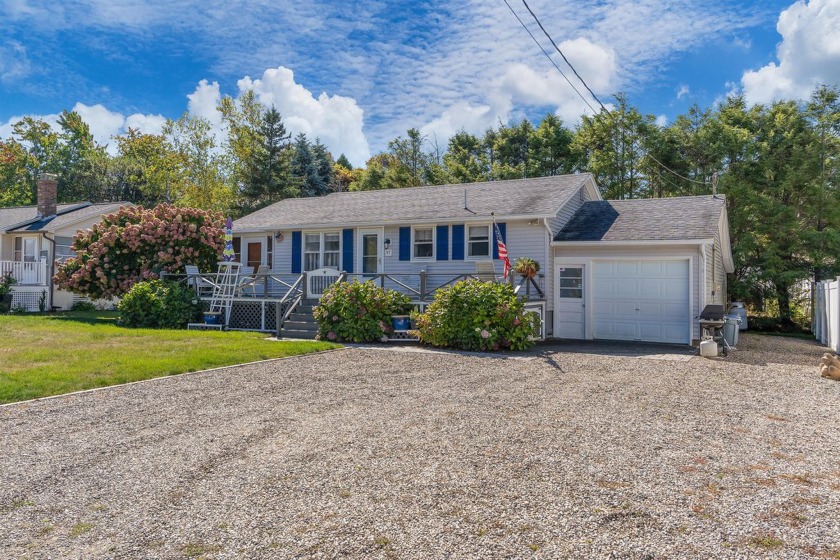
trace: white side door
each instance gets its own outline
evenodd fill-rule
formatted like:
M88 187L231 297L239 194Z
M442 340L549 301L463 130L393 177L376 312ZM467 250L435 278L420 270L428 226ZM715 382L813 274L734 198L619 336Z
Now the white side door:
M565 264L556 266L556 296L555 315L556 313L554 336L558 338L581 339L585 338L585 296L584 283L585 266L581 264Z

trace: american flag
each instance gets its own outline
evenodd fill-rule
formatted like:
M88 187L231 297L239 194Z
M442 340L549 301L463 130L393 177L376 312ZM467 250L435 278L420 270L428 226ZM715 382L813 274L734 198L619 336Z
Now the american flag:
M494 221L494 228L498 251L498 258L503 261L504 266L503 271L504 278L507 278L512 267L508 256L508 252L500 230L498 224Z

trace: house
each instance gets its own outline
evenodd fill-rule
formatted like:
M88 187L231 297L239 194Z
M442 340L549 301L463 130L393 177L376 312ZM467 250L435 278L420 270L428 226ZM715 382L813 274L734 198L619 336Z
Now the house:
M415 295L420 277L432 286L442 285L461 274L473 274L492 263L498 276L502 272L492 228L494 214L511 259L530 256L542 265L541 277L544 326L549 335L566 338L652 341L687 344L700 338L696 317L704 305L726 301L726 273L733 271L725 203L721 196L611 201L602 200L590 173L539 178L362 192L335 193L323 197L286 199L234 221L234 248L243 263L254 268L266 264L274 273L294 275L327 269L346 271L351 278L386 277Z
M99 221L103 215L117 211L123 203L94 204L87 202L57 205L57 182L55 176L43 174L37 182L37 206L0 208L0 276L9 273L18 281L13 287L12 308L23 307L30 311L38 311L42 301L45 308L56 307L69 310L74 302L74 294L53 287L54 262L64 260L74 255L71 246L76 230L89 228Z

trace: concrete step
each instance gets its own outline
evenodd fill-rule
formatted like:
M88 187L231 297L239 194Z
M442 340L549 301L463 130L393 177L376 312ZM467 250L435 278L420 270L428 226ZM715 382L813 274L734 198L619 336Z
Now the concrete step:
M318 328L317 323L311 322L301 321L287 320L284 325L283 330L291 330L310 331L317 332Z
M282 339L299 339L314 340L317 333L317 331L305 331L291 330L284 328L282 332Z

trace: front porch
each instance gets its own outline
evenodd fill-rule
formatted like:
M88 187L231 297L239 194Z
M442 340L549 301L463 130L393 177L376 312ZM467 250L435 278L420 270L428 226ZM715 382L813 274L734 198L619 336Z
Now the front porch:
M335 282L351 281L371 281L383 288L397 291L408 295L414 308L422 312L433 299L437 290L463 280L470 279L513 283L512 279L472 272L460 274L431 274L426 272L398 274L358 274L342 272L332 269L321 269L299 274L286 274L270 272L242 274L239 279L231 303L226 327L231 330L245 330L275 333L278 338L283 336L287 321L301 306L310 309L310 305L300 305L304 301L317 301L329 286ZM547 308L543 275L530 279L520 279L515 285L516 294L527 301L526 306L540 315L542 326L541 338L545 338ZM178 278L195 288L200 298L209 303L213 298L213 291L218 282L216 273L203 273L197 276L169 275L170 278Z
M0 276L10 275L16 281L15 285L22 286L47 286L49 277L48 274L48 266L46 261L26 261L0 260Z

